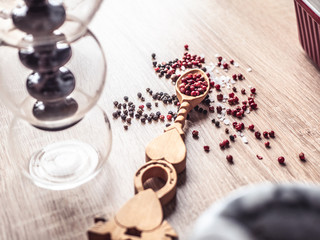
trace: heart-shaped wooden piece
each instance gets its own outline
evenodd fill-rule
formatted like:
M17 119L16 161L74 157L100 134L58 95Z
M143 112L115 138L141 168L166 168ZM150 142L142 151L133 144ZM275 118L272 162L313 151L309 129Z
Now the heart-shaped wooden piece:
M154 229L161 225L163 218L162 206L155 192L151 188L146 190L142 191L137 194L124 205L120 210L115 217L116 222L127 229L131 228L135 228L141 231L149 231Z
M172 130L167 131L158 137L154 139L147 145L146 150L146 157L147 161L154 160L159 160L163 159L167 161L173 165L178 173L182 172L186 166L186 147L184 142L179 132L176 128L170 129Z

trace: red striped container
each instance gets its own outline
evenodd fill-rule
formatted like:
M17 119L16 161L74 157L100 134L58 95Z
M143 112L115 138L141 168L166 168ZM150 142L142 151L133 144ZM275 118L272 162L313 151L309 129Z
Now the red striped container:
M298 26L299 38L301 44L303 48L316 65L320 68L320 0L294 0L297 19Z

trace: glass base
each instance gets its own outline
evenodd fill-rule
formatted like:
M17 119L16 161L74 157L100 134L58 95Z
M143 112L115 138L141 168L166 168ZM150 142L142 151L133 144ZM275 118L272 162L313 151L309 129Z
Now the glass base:
M85 180L93 174L99 162L99 155L89 144L78 141L66 141L58 142L48 145L32 155L29 165L29 172L35 183L41 187L60 190L74 187L80 185Z
M53 190L64 190L73 188L79 186L95 177L106 163L112 144L112 137L110 125L105 112L97 106L90 111L78 122L62 130L48 131L35 127L29 123L20 118L15 118L11 123L8 138L8 144L10 156L14 168L21 169L23 175L40 187Z

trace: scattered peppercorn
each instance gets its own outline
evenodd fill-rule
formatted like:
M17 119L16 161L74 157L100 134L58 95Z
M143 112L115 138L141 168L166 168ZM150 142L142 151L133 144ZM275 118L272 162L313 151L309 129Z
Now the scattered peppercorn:
M266 144L264 144L266 148L270 148L270 142L268 141L266 142L264 143Z
M185 44L184 46L185 50L189 50L189 48L188 44Z
M220 126L220 122L218 121L216 121L215 124L216 127L219 127Z
M129 98L127 97L129 96L124 96L124 101L126 101L127 102Z
M256 89L255 88L251 88L251 90L250 90L252 94L255 94L256 93Z
M278 161L280 164L284 164L285 160L285 158L281 156L279 158L278 156Z
M146 107L150 109L152 105L150 102L147 102L146 105Z
M299 155L299 159L302 161L305 161L305 156L303 152L302 151Z
M128 125L124 124L126 125L123 126L125 130L128 130Z
M113 112L112 115L114 118L118 118L118 113L117 112Z
M243 88L242 90L241 88L241 93L244 94L246 94L246 90Z
M114 101L113 103L116 108L118 104L118 101Z
M137 95L139 99L142 97L142 93L140 92L138 92Z
M233 156L231 155L227 155L226 157L227 161L231 164L233 163Z
M204 151L209 152L210 151L210 147L208 146L204 146L203 149L204 147Z
M229 137L231 141L234 141L235 139L234 135L230 135Z
M211 122L214 123L215 123L215 119L212 119Z
M275 138L275 132L274 131L270 131L269 134L269 135L271 138Z
M269 137L269 133L266 131L264 131L263 134L264 138L268 139Z
M258 131L255 132L255 137L258 139L262 138L261 137L261 133Z
M258 155L255 156L260 160L264 159L263 158L262 156Z
M199 134L200 133L196 130L193 130L192 133L193 138L198 138Z
M152 59L155 59L156 55L157 54L153 53L151 55Z
M254 125L252 124L248 126L248 129L252 131L254 131Z
M227 127L225 130L226 135L227 134L229 134L229 129Z

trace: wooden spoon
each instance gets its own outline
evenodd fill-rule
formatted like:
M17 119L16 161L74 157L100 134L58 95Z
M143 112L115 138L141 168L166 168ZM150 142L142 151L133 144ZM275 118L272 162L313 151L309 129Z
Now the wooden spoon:
M184 136L183 128L189 111L196 106L205 98L208 93L210 88L210 84L209 80L207 76L202 70L198 69L194 69L186 72L177 80L176 87L176 91L180 104L180 108L178 112L178 115L175 121L172 125L165 129L165 133L152 140L146 147L146 161L155 160L165 160L173 165L178 173L182 172L186 166L186 147L183 140ZM183 77L184 77L191 73L192 74L199 73L203 76L205 80L208 84L206 91L202 94L198 96L189 96L184 94L180 92L179 86Z
M184 134L182 130L184 126L187 115L191 109L192 109L204 100L208 93L210 89L210 83L209 79L205 73L202 70L198 69L193 69L186 72L182 75L179 78L176 83L176 93L180 103L180 108L178 112L178 115L173 125L168 127L165 131L169 131L173 128L177 128L178 132L182 132L182 137ZM184 94L180 92L179 86L181 83L182 78L186 77L189 74L199 74L199 73L203 76L205 80L208 84L206 91L202 94L198 96L189 96Z

